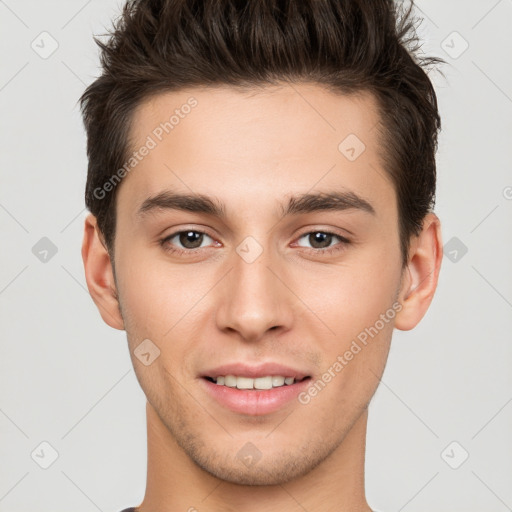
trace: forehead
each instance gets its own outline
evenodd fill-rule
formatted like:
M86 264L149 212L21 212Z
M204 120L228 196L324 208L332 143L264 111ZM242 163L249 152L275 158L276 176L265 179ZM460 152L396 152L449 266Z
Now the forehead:
M382 164L378 125L380 120L375 99L371 94L343 95L330 92L322 86L302 83L243 90L225 86L186 89L158 94L142 102L134 112L130 132L131 152L143 153L123 180L121 197L134 207L148 197L168 188L180 192L214 195L235 206L245 206L250 198L261 208L267 203L277 211L276 201L287 195L315 190L346 189L385 207L386 202L394 203L394 191ZM144 146L151 149L141 151Z

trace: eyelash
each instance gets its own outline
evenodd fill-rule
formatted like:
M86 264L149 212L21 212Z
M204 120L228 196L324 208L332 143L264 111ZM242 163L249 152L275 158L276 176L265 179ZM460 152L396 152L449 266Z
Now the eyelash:
M345 237L333 232L321 230L313 230L302 234L298 237L298 241L305 236L313 234L320 233L333 236L339 239L341 243L336 244L331 247L323 249L319 249L303 247L308 252L312 252L316 254L332 254L344 249L346 245L350 244L352 242ZM160 240L160 244L165 251L174 254L195 254L203 249L206 249L206 247L191 249L181 249L173 247L168 243L179 234L190 232L202 234L208 236L213 239L207 232L191 229L177 231L166 237Z

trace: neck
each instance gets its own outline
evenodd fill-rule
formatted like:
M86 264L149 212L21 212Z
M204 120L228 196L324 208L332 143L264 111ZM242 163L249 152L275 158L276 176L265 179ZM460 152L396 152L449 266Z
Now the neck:
M218 479L197 466L178 445L151 405L147 403L148 464L146 492L143 501L136 512L221 512L239 511L250 512L269 512L277 510L288 512L300 510L321 510L327 512L371 512L365 498L364 485L364 462L367 416L366 409L347 434L341 444L320 464L307 474L283 485L261 486L238 485Z

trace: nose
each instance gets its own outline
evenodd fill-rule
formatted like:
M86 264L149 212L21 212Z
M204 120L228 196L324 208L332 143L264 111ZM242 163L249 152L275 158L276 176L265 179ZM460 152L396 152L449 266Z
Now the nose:
M217 327L224 332L229 331L238 333L243 340L252 342L257 341L265 337L267 332L280 330L285 331L291 328L293 317L293 294L286 285L286 273L276 260L272 261L271 255L265 250L254 262L248 262L235 253L232 260L232 270L225 276L217 290L219 306L216 311L216 319Z

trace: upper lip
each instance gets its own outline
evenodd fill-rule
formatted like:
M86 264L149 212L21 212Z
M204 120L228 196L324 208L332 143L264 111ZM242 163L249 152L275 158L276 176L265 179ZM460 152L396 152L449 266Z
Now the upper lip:
M233 375L254 378L269 376L275 376L292 377L299 380L310 375L303 371L272 362L268 362L257 366L253 366L242 363L237 363L225 364L205 371L199 376L204 377L216 378L219 376Z

